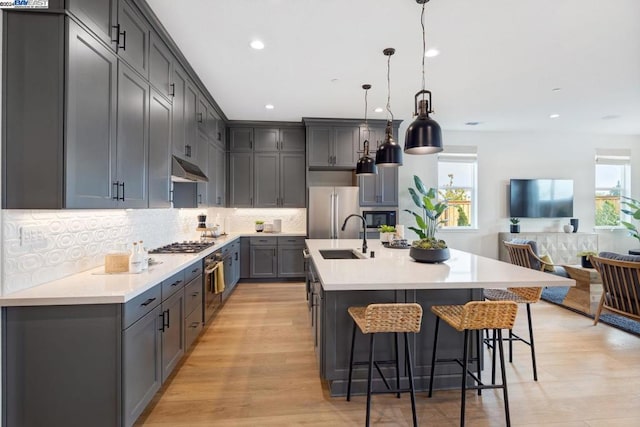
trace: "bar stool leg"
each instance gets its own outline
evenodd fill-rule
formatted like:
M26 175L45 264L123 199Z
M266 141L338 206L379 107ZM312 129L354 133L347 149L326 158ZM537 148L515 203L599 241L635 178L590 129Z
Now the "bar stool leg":
M463 364L462 382L461 391L461 408L460 427L464 426L465 416L466 392L467 375L468 357L468 348L469 334L469 330L465 329L464 332L463 358L462 362Z
M496 338L496 334L495 330L496 329L492 330L492 341L493 345L492 352L492 385L496 385L496 355L497 349L496 345L497 343Z
M513 345L513 335L512 330L509 330L509 363L512 363L513 361L512 355L513 353L512 349Z
M482 381L481 366L481 362L482 340L481 341L482 334L482 330L478 329L477 331L476 329L476 343L477 361L476 359L477 367L477 376L481 384ZM476 394L481 395L482 391L479 387Z
M502 376L503 394L504 406L505 410L506 426L510 427L510 417L508 400L507 383L505 368L504 355L502 339L502 330L497 330L498 334L498 342L500 355L501 375Z
M352 377L353 367L354 351L355 343L356 329L356 325L354 321L353 325L351 345L350 356L350 361L348 381L347 397L346 398L347 401L350 401L351 393Z
M395 346L396 368L396 389L399 390L400 388L400 373L399 352L399 337L397 331L396 333L394 333L395 342ZM397 398L401 398L401 394L399 391L397 394Z
M405 346L406 361L408 370L408 375L411 398L412 407L413 423L414 427L417 427L417 418L416 409L415 392L413 375L411 355L409 346L408 335L406 332L404 332Z
M436 354L438 334L439 329L440 317L436 317L436 322L435 326L434 339L432 357L430 375L429 383L429 387L428 398L432 397L432 393L434 378L436 358Z
M530 305L528 302L526 305L529 330L530 345L531 351L532 362L533 370L533 375L534 381L537 381L537 368L536 363L535 348L533 330L532 326L531 315Z
M371 334L370 343L369 361L368 372L367 396L366 413L366 427L369 427L370 423L370 414L372 390L372 376L374 360L374 342L375 334L373 333Z

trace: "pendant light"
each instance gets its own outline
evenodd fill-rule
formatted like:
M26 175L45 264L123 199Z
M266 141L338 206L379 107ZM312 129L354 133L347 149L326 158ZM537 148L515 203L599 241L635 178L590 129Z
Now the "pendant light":
M363 144L364 148L363 156L358 160L356 168L356 175L373 175L377 174L377 168L373 158L371 158L369 154L369 148L370 142L366 137ZM370 133L368 125L367 117L368 101L367 99L368 91L371 87L371 84L365 84L361 86L365 91L365 112L364 117L366 130L368 134L367 136L370 137Z
M384 55L388 57L387 64L387 72L388 96L386 108L389 116L386 127L385 134L385 139L376 152L376 165L380 167L397 167L402 165L402 149L393 139L392 133L393 117L390 107L390 96L391 92L390 85L390 58L395 52L395 48L387 48L383 50Z
M417 117L407 128L405 139L404 152L410 154L433 154L443 150L441 131L439 124L434 120L429 117L429 113L433 113L431 97L431 92L425 89L425 64L426 42L424 16L425 14L425 5L430 0L416 0L417 4L422 4L421 22L423 42L422 63L422 90L415 95L414 113ZM422 99L418 101L419 95L422 95ZM428 100L424 98L428 94Z

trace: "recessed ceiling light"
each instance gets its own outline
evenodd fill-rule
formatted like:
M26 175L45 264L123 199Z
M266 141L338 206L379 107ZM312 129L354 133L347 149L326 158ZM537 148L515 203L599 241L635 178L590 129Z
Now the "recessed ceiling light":
M621 115L617 115L613 114L615 115L606 115L601 118L604 120L612 120L617 119L621 117Z
M425 57L434 57L439 55L440 53L441 52L437 49L435 48L431 48L425 51Z
M266 104L265 107L268 110L273 110L275 108L274 105L270 104Z
M265 45L264 44L261 40L252 40L250 44L251 48L255 49L256 50L260 50L264 49Z
M562 88L558 87L554 88L553 87L552 91L557 92L562 90Z
M378 107L374 109L374 112L379 113L383 112L383 108L379 107Z
M482 123L483 122L473 121L469 121L471 122L466 122L465 125L470 126L476 126Z
M338 82L339 80L339 78L332 78L330 81L333 83Z
M554 119L558 118L561 116L558 114L551 114L550 113L549 118Z

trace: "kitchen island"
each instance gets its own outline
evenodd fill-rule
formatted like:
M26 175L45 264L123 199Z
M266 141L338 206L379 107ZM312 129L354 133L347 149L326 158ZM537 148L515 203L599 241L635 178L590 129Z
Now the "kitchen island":
M412 338L411 344L416 390L425 390L428 386L435 319L429 308L433 305L462 304L472 300L482 300L482 289L489 288L548 286L575 286L574 280L524 268L500 261L453 249L449 260L440 264L418 263L409 257L409 250L385 248L378 240L369 242L369 252L356 259L325 259L320 251L329 250L354 249L361 252L362 240L307 239L306 244L309 253L310 299L313 331L320 376L328 382L332 395L345 395L346 391L352 323L346 309L351 306L365 306L371 303L416 302L422 305L424 311L421 331ZM445 326L441 328L438 346L440 357L458 357L462 355L462 335ZM437 365L435 388L459 388L459 367L454 363ZM376 347L376 360L393 360L393 335L381 336ZM353 391L364 394L366 386L366 369L354 368ZM359 345L354 360L366 360L368 352L367 345ZM401 353L401 371L405 357ZM375 387L383 387L381 381Z

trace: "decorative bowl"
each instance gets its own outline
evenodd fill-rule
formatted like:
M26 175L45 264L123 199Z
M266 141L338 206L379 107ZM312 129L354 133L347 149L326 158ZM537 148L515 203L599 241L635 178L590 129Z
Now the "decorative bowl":
M450 255L448 248L440 249L424 249L413 247L410 248L409 256L417 262L428 263L438 263L443 262L449 259Z

